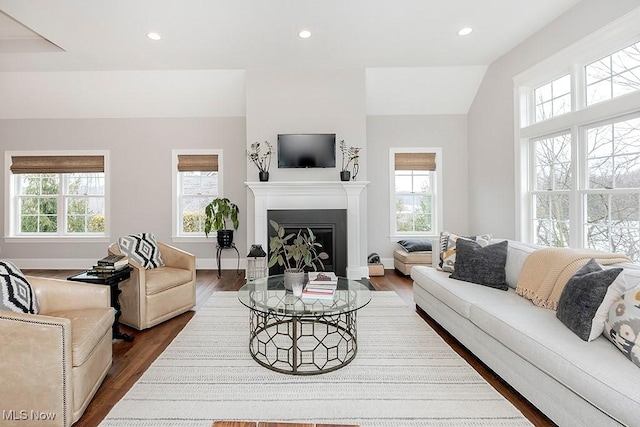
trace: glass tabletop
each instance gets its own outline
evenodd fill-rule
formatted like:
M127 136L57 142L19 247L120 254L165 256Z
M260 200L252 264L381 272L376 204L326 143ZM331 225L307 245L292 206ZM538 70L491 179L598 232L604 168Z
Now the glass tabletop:
M275 313L287 316L297 317L312 316L322 316L345 313L357 310L367 305L371 299L371 292L368 286L356 281L340 277L332 298L324 298L320 299L294 296L292 292L284 288L284 275L277 275L258 279L243 286L238 292L238 298L242 304L253 310L265 313Z

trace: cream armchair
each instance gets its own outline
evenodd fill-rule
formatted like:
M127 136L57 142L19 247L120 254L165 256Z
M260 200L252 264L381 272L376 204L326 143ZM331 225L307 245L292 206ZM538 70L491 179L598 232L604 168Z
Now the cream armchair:
M35 292L40 314L26 314L0 309L0 401L3 412L2 425L24 426L28 425L69 427L80 418L104 379L112 363L112 327L114 320L114 311L110 304L110 290L108 286L86 284L54 279L26 276Z
M121 293L119 299L121 310L120 322L139 330L149 328L194 308L196 302L195 283L196 279L195 256L179 249L157 241L158 247L164 263L163 267L146 269L140 264L130 260L129 265L133 268L130 279L125 281L120 284ZM109 246L108 253L113 254L122 254L116 242Z

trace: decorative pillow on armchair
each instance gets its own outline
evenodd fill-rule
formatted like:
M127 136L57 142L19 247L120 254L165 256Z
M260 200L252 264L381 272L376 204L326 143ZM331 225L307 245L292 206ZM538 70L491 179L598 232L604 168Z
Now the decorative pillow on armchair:
M604 334L622 353L634 363L640 367L640 287L638 287L627 291L623 294L621 300L613 304L609 312L608 320L605 323Z
M456 242L460 239L471 240L476 242L481 246L487 246L491 239L491 235L487 234L467 237L461 236L445 231L440 233L440 261L439 266L441 270L452 273L455 269L456 253Z
M21 271L12 262L4 260L0 260L0 309L5 309L19 313L38 314L38 307L35 293Z
M140 264L147 269L161 267L164 265L157 243L155 236L151 233L142 233L118 238L118 244L120 251L134 261Z

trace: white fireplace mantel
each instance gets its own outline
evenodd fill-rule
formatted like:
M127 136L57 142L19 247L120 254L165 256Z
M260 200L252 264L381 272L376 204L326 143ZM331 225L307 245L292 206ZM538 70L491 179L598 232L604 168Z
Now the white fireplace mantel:
M267 211L282 209L347 209L347 277L351 279L358 279L369 276L365 253L367 241L365 231L367 226L360 221L363 216L361 210L362 193L369 181L305 181L293 182L277 181L275 182L245 182L246 186L250 188L254 195L255 223L255 242L261 244L267 249L268 235Z

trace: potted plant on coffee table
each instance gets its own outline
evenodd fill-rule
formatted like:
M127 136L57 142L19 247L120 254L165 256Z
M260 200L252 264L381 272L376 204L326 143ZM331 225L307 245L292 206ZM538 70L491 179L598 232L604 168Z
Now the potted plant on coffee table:
M217 237L218 245L223 248L231 248L233 240L233 230L227 227L227 222L230 221L236 231L239 225L238 217L239 209L237 205L233 203L227 198L216 198L205 207L205 223L204 232L207 237L212 230L217 231Z
M285 267L284 276L284 284L286 289L291 290L292 283L303 283L304 279L305 267L310 268L317 272L318 267L324 268L322 261L328 259L328 253L321 251L322 245L316 241L316 237L309 227L305 230L301 229L296 233L292 233L286 234L285 228L273 220L269 220L271 227L275 230L276 235L270 238L269 248L270 256L268 266L271 267L277 264Z

